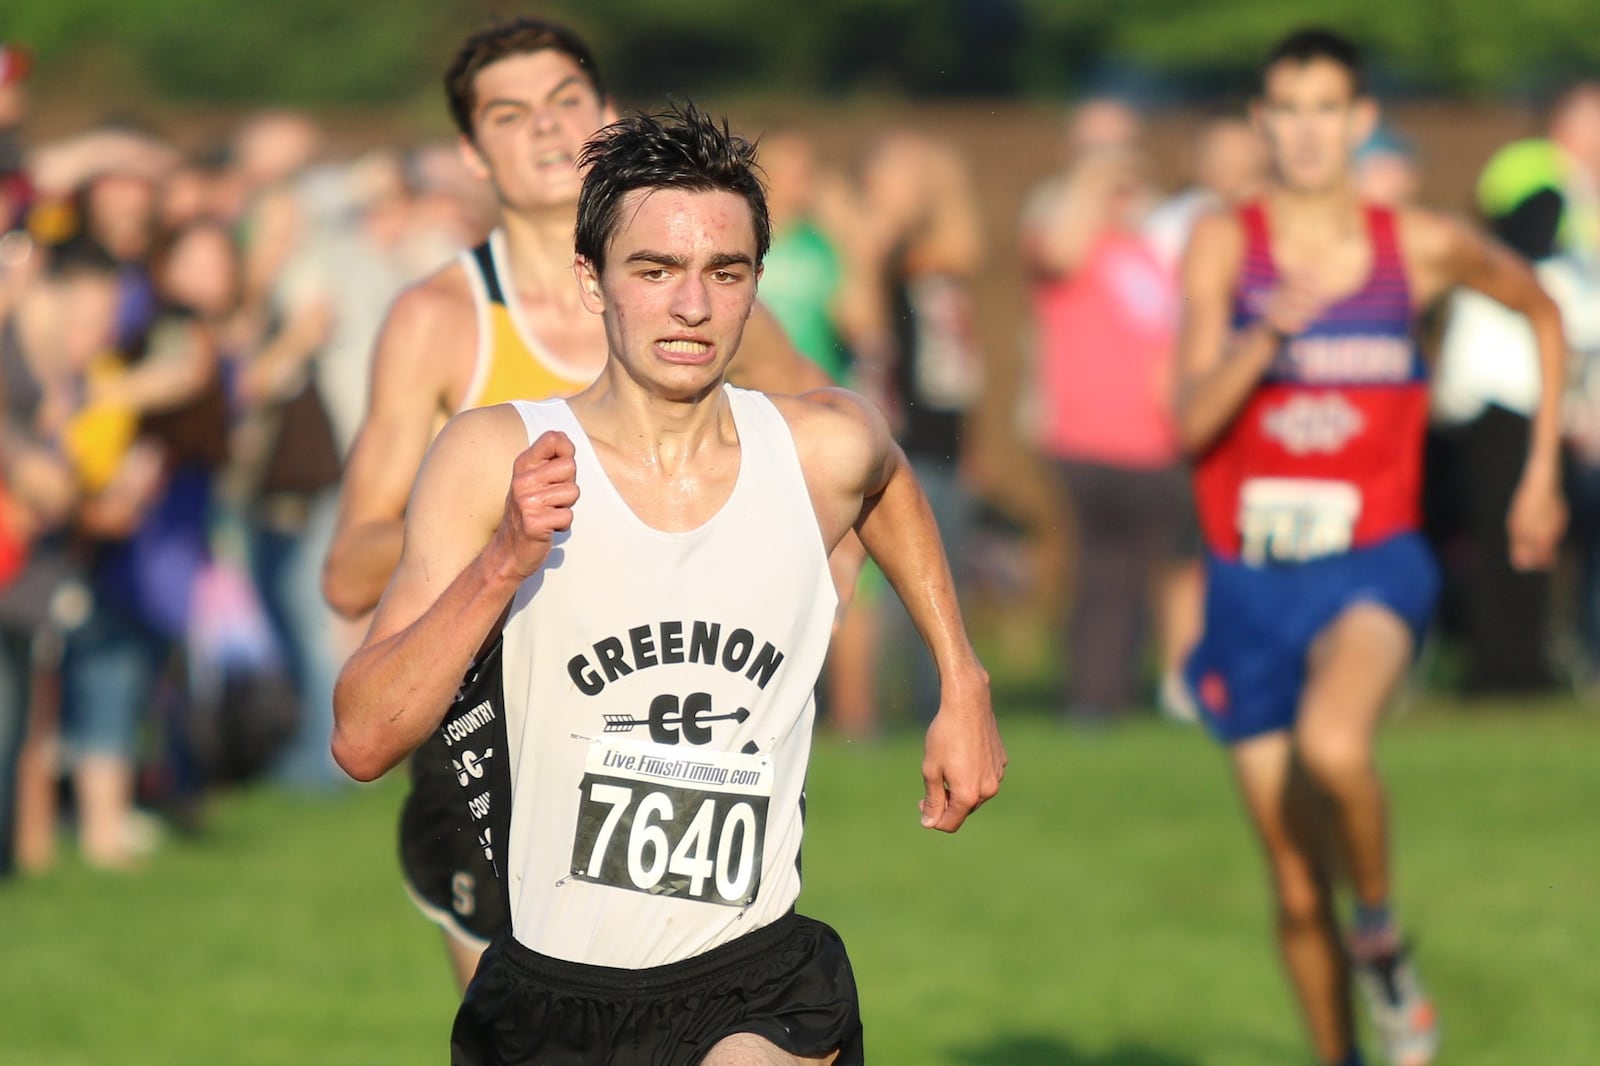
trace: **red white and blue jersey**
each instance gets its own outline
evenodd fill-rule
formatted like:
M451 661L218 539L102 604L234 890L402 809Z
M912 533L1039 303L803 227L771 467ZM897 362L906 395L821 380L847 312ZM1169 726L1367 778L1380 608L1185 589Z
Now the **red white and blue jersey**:
M1370 274L1362 288L1326 309L1305 331L1285 341L1263 378L1228 428L1197 464L1196 493L1205 545L1219 558L1255 564L1299 562L1371 545L1419 528L1423 446L1428 410L1427 371L1412 332L1413 308L1392 211L1368 205L1363 209L1373 252ZM1247 242L1233 309L1232 328L1241 333L1255 322L1280 279L1272 257L1268 218L1261 202L1239 210Z

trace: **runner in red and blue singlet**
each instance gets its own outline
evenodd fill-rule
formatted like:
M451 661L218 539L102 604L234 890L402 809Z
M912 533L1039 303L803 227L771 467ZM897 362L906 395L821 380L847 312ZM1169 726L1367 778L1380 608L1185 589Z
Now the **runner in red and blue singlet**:
M1376 106L1365 93L1360 55L1350 41L1326 31L1301 31L1268 54L1253 116L1271 148L1276 180L1258 205L1201 219L1184 258L1177 421L1181 440L1197 461L1197 494L1207 550L1205 630L1187 673L1210 729L1225 745L1272 874L1280 946L1321 1064L1362 1064L1349 1002L1352 977L1363 994L1389 1062L1410 1066L1431 1062L1440 1039L1432 1002L1421 990L1392 913L1386 800L1371 754L1377 727L1414 654L1437 592L1436 569L1419 536L1422 446L1427 407L1426 369L1411 338L1413 316L1456 285L1475 289L1526 315L1538 341L1544 392L1507 522L1513 562L1524 569L1550 566L1566 519L1558 485L1564 349L1559 315L1524 264L1480 232L1436 213L1410 208L1389 212L1361 203L1351 185L1351 158L1377 122ZM1355 910L1347 942L1334 918L1334 872L1347 875Z
M1254 392L1198 465L1196 484L1202 529L1211 562L1205 635L1189 665L1190 680L1211 730L1229 742L1291 727L1305 677L1307 649L1318 633L1352 603L1372 601L1391 609L1419 640L1437 595L1437 571L1419 534L1422 447L1428 409L1427 370L1412 335L1412 296L1391 211L1366 205L1361 209L1371 248L1372 268L1361 288L1323 310L1300 334L1282 340ZM1232 332L1242 335L1261 319L1263 307L1282 280L1272 258L1270 221L1265 203L1255 202L1238 211L1245 244L1232 311Z

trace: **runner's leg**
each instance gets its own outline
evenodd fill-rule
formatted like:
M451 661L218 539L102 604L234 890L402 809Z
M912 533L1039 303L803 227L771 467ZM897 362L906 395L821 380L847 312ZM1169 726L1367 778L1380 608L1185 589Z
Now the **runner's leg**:
M837 1052L818 1058L800 1058L789 1054L761 1037L745 1033L731 1036L719 1042L702 1061L702 1066L829 1066L837 1057Z
M459 988L463 993L476 973L484 948L469 944L445 930L441 930L449 959Z
M1232 758L1241 793L1264 848L1274 887L1279 943L1289 975L1307 1021L1317 1053L1324 1063L1340 1062L1355 1045L1345 960L1333 909L1333 863L1326 833L1319 828L1316 797L1302 770L1295 766L1289 734L1278 732L1242 741L1232 748Z
M1412 658L1412 637L1405 623L1387 608L1374 604L1359 604L1344 611L1318 638L1311 651L1310 669L1295 731L1296 753L1317 786L1330 797L1357 901L1368 907L1387 906L1390 892L1387 808L1385 794L1373 760L1374 737L1379 723Z

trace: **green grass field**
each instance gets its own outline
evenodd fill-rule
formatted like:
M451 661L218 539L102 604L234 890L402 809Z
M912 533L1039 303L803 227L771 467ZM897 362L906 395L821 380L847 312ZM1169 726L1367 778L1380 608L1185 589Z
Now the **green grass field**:
M1218 751L1196 730L1149 721L1089 737L1066 731L1042 716L1016 711L1003 719L1013 764L1002 796L953 839L917 827L919 739L911 734L871 746L822 741L812 764L804 910L836 925L850 946L862 990L870 1063L964 1066L1278 1066L1310 1062L1271 944L1263 881ZM0 1062L10 1066L120 1066L124 1064L433 1064L445 1061L453 993L436 933L412 912L396 877L392 842L400 781L322 801L260 789L223 798L203 839L168 844L138 876L97 875L68 860L55 872L0 888ZM1401 916L1409 919L1447 1025L1446 1066L1593 1066L1600 1053L1600 715L1567 702L1458 711L1429 701L1391 725L1382 750L1396 805Z

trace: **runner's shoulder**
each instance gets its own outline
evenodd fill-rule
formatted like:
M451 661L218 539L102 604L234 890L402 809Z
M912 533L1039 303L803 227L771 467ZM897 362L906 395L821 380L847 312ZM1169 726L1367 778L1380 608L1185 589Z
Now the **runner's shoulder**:
M1230 288L1244 256L1246 239L1245 230L1236 208L1229 206L1218 206L1208 210L1196 218L1187 241L1182 260L1182 270L1186 287L1192 290L1198 287L1220 292Z
M805 465L812 466L811 460L823 467L848 461L851 455L871 456L880 451L890 435L882 415L872 403L857 393L837 386L809 391L795 396L773 396L769 397L789 426Z
M1189 248L1202 247L1213 252L1243 248L1245 232L1237 207L1232 205L1218 205L1206 209L1195 217L1189 240Z
M442 464L454 475L490 475L486 484L501 484L498 475L509 471L511 461L530 445L527 427L515 405L509 402L461 411L447 421L436 438L428 461L437 465Z
M1400 241L1407 250L1422 254L1440 254L1456 246L1472 232L1472 225L1460 215L1432 208L1412 205L1396 209L1397 228Z
M826 387L811 390L795 395L767 394L770 400L792 427L825 431L833 429L843 430L851 426L866 426L871 424L875 410L866 397L843 387Z

